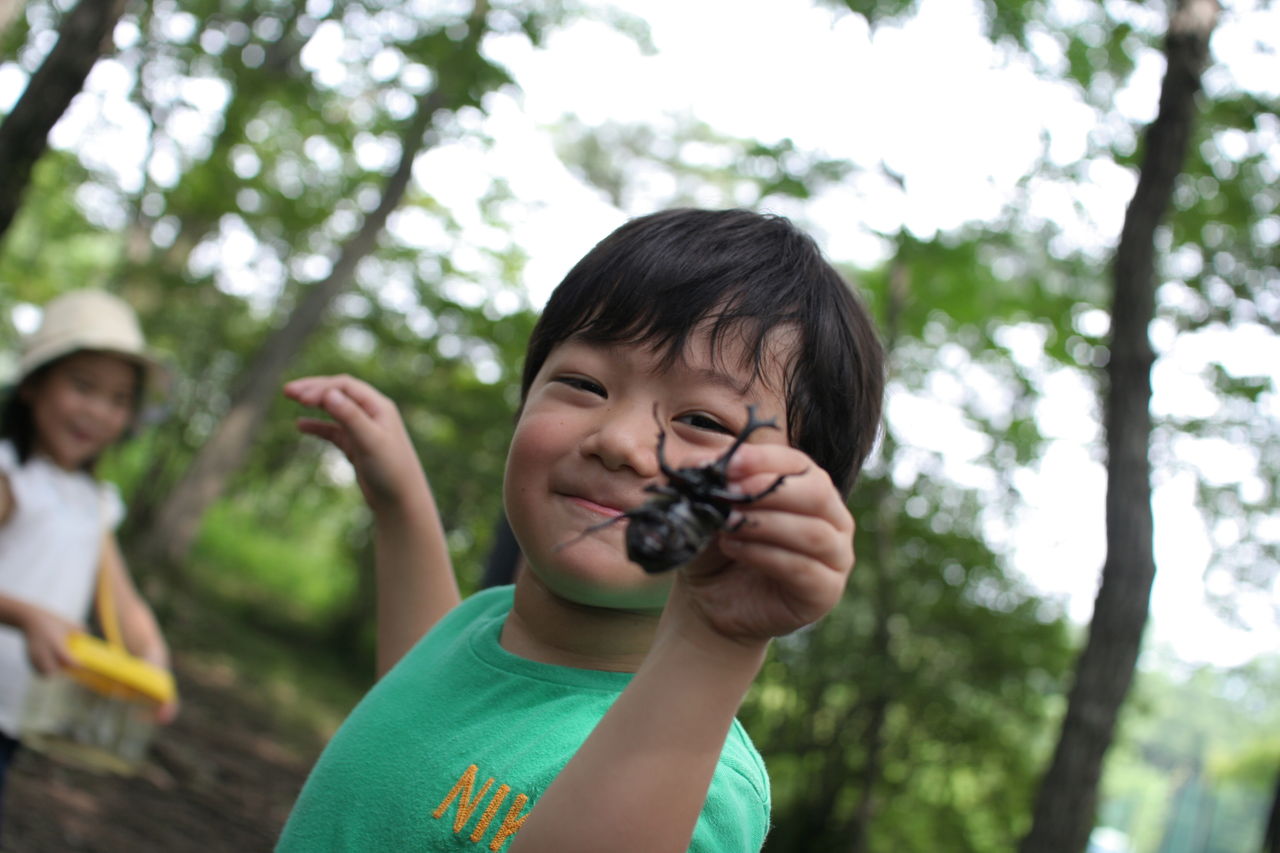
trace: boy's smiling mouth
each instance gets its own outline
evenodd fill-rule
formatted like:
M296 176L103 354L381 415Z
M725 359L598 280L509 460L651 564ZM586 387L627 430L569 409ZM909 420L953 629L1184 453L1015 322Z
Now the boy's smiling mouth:
M587 498L575 495L566 495L570 502L591 512L600 515L612 518L623 514L624 510L610 505L601 504Z

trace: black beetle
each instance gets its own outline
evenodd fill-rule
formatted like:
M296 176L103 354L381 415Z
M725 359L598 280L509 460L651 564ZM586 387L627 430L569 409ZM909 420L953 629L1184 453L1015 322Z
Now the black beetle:
M767 488L755 494L741 495L728 491L727 467L732 456L753 432L761 428L778 428L775 419L757 419L754 406L749 405L747 423L724 454L707 465L674 469L667 464L664 453L665 435L655 407L654 416L659 425L657 456L660 469L667 479L667 484L649 484L644 489L655 496L640 506L602 523L588 527L581 535L557 547L563 547L587 535L624 519L629 521L625 536L628 558L648 573L658 573L673 569L690 561L707 545L718 531L726 528L734 505L754 502L775 491L789 475L781 475Z

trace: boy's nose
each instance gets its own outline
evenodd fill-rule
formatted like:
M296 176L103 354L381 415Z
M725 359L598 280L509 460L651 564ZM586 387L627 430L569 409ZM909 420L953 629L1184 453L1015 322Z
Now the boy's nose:
M656 477L659 472L656 450L659 428L652 409L639 405L613 407L606 413L602 413L602 420L583 443L583 452L598 458L607 469L614 471L628 468L641 477Z

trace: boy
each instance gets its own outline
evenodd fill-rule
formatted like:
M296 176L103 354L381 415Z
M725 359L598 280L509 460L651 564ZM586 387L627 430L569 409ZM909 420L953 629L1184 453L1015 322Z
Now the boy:
M522 401L504 476L504 504L525 561L515 586L485 590L460 603L435 507L393 403L351 377L314 377L286 385L288 396L326 411L336 422L301 420L299 428L335 442L352 460L376 519L379 581L379 668L387 673L352 713L317 763L283 832L278 850L731 851L759 850L768 827L769 791L762 761L734 716L773 639L817 621L838 602L853 564L853 521L843 501L876 437L883 387L882 352L866 313L811 240L784 219L742 211L671 210L630 221L588 252L554 291L530 339L523 377ZM626 558L623 522L581 536L582 532L644 502L646 485L663 481L656 454L659 427L668 464L678 468L716 460L747 423L749 405L780 428L755 430L727 468L732 489L756 495L785 474L784 484L756 502L738 505L731 521L696 558L673 572L648 575Z

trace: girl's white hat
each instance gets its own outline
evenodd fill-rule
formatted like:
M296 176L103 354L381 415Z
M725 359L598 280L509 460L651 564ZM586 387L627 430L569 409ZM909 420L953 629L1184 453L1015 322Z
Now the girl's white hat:
M57 297L46 304L39 327L23 341L15 384L19 384L38 368L66 355L83 350L104 351L123 357L142 366L146 373L146 384L155 391L166 383L168 371L148 350L136 315L129 305L114 295L101 290L85 289L70 292Z

